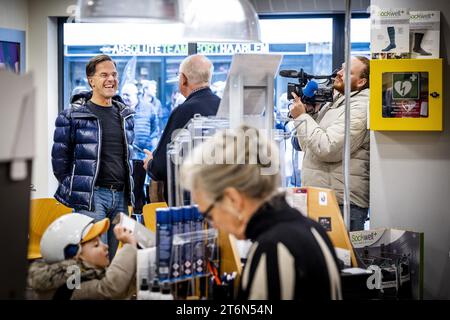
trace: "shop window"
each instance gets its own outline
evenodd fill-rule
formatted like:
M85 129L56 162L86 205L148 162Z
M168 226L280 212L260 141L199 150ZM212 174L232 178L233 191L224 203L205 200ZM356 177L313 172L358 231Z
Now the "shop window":
M127 81L133 82L142 94L142 84L147 80L156 81L156 98L161 102L160 121L160 128L163 129L171 110L185 100L178 91L178 70L180 62L188 53L188 45L183 39L181 26L169 24L165 25L91 24L64 24L63 37L64 43L62 103L64 108L69 107L70 97L75 93L90 89L85 74L85 65L92 56L103 53L111 55L116 62L122 85ZM302 69L309 74L324 75L332 73L333 54L332 49L333 21L332 17L302 18L260 18L262 44L197 43L197 51L208 56L214 64L214 73L212 79L212 89L218 96L222 95L233 54L240 52L267 52L284 54L280 69ZM363 19L352 19L351 37L353 54L369 56L370 30L369 18ZM286 96L287 83L297 80L277 76L275 80L275 93L274 97L276 116L279 120L286 115L288 103Z
M365 56L370 59L370 18L355 18L351 20L351 38L350 36L351 42L351 55L358 55Z
M111 55L116 62L120 77L120 86L129 81L136 85L140 94L143 92L142 85L147 80L156 81L156 97L161 103L159 114L159 125L162 130L172 109L185 100L178 91L178 70L180 62L188 53L188 45L183 39L181 26L177 25L85 24L64 24L63 37L64 41L63 78L63 107L68 108L71 95L81 91L90 90L85 74L85 65L92 56L103 53ZM280 69L303 70L309 74L324 75L332 73L332 55L333 17L293 18L262 18L260 20L262 44L197 43L197 51L208 56L214 64L214 71L212 79L212 90L221 97L225 85L233 54L240 52L262 53L267 52L284 54ZM369 55L370 30L369 19L352 19L352 54ZM288 102L286 98L287 83L297 80L277 76L275 80L275 110L279 128L283 127L283 118L287 113ZM297 169L293 169L286 173L293 184L300 185L300 176ZM296 156L286 167L291 168L298 167L291 163L299 161Z

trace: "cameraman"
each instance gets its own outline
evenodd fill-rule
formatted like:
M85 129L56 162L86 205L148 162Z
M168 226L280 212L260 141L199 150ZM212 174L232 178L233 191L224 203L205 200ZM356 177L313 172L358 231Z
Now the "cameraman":
M290 108L290 114L295 120L298 141L305 154L302 169L302 185L306 186L319 187L334 189L342 212L343 210L343 180L342 164L344 144L345 114L344 75L345 64L337 74L332 87L337 91L332 102L325 105L314 119L305 111L313 106L306 106L301 102L300 98L293 93L294 101ZM351 205L350 214L351 222L350 231L363 230L368 215L369 199L369 130L367 130L367 113L369 102L369 77L370 67L369 60L362 56L356 56L351 59L350 129L351 154L349 167L350 171L350 199Z

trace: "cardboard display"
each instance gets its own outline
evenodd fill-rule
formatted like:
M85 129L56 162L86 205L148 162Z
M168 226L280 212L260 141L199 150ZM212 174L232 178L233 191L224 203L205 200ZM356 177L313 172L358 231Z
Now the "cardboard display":
M361 261L362 267L370 269L375 271L374 276L369 280L368 285L371 289L383 289L385 296L388 294L400 299L422 299L423 295L424 237L424 233L395 229L382 228L371 230L350 232L350 237L358 259Z
M422 59L420 58L426 59L439 58L439 52L440 46L439 42L440 36L440 11L410 11L410 46L411 58Z
M372 59L386 59L409 58L409 10L402 8L387 9L374 6L371 11L371 49Z
M347 250L350 254L351 266L356 267L358 266L355 254L344 222L340 210L334 191L330 189L311 187L303 187L301 188L289 188L287 192L287 202L292 206L297 209L303 214L316 221L324 227L328 234L333 244L337 248Z

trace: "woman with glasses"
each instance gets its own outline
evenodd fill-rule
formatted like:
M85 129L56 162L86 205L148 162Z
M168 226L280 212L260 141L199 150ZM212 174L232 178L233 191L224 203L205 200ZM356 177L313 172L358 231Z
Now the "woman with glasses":
M297 300L316 299L341 299L340 277L334 249L324 229L319 225L288 205L283 194L275 194L280 183L279 168L279 158L277 146L254 128L243 126L238 129L220 132L193 150L182 166L181 177L183 186L190 191L193 199L198 205L200 210L215 227L232 234L239 239L249 239L253 241L241 279L239 299L293 299Z

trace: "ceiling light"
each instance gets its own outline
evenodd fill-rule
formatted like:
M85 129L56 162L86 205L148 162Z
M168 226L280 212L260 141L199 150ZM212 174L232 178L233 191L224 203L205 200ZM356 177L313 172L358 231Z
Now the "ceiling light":
M114 23L121 22L131 23L166 22L181 22L182 17L180 1L176 0L121 0L78 0L78 5L80 10L80 14L77 20L79 22L91 22L95 23L102 22Z
M251 3L247 0L124 0L120 1L114 0L78 0L79 13L78 22L104 23L131 23L184 22L184 37L186 41L193 42L261 42L259 21L257 13Z
M191 0L184 10L184 20L185 28L184 35L186 40L194 42L261 42L259 20L256 12L251 3L247 0Z

